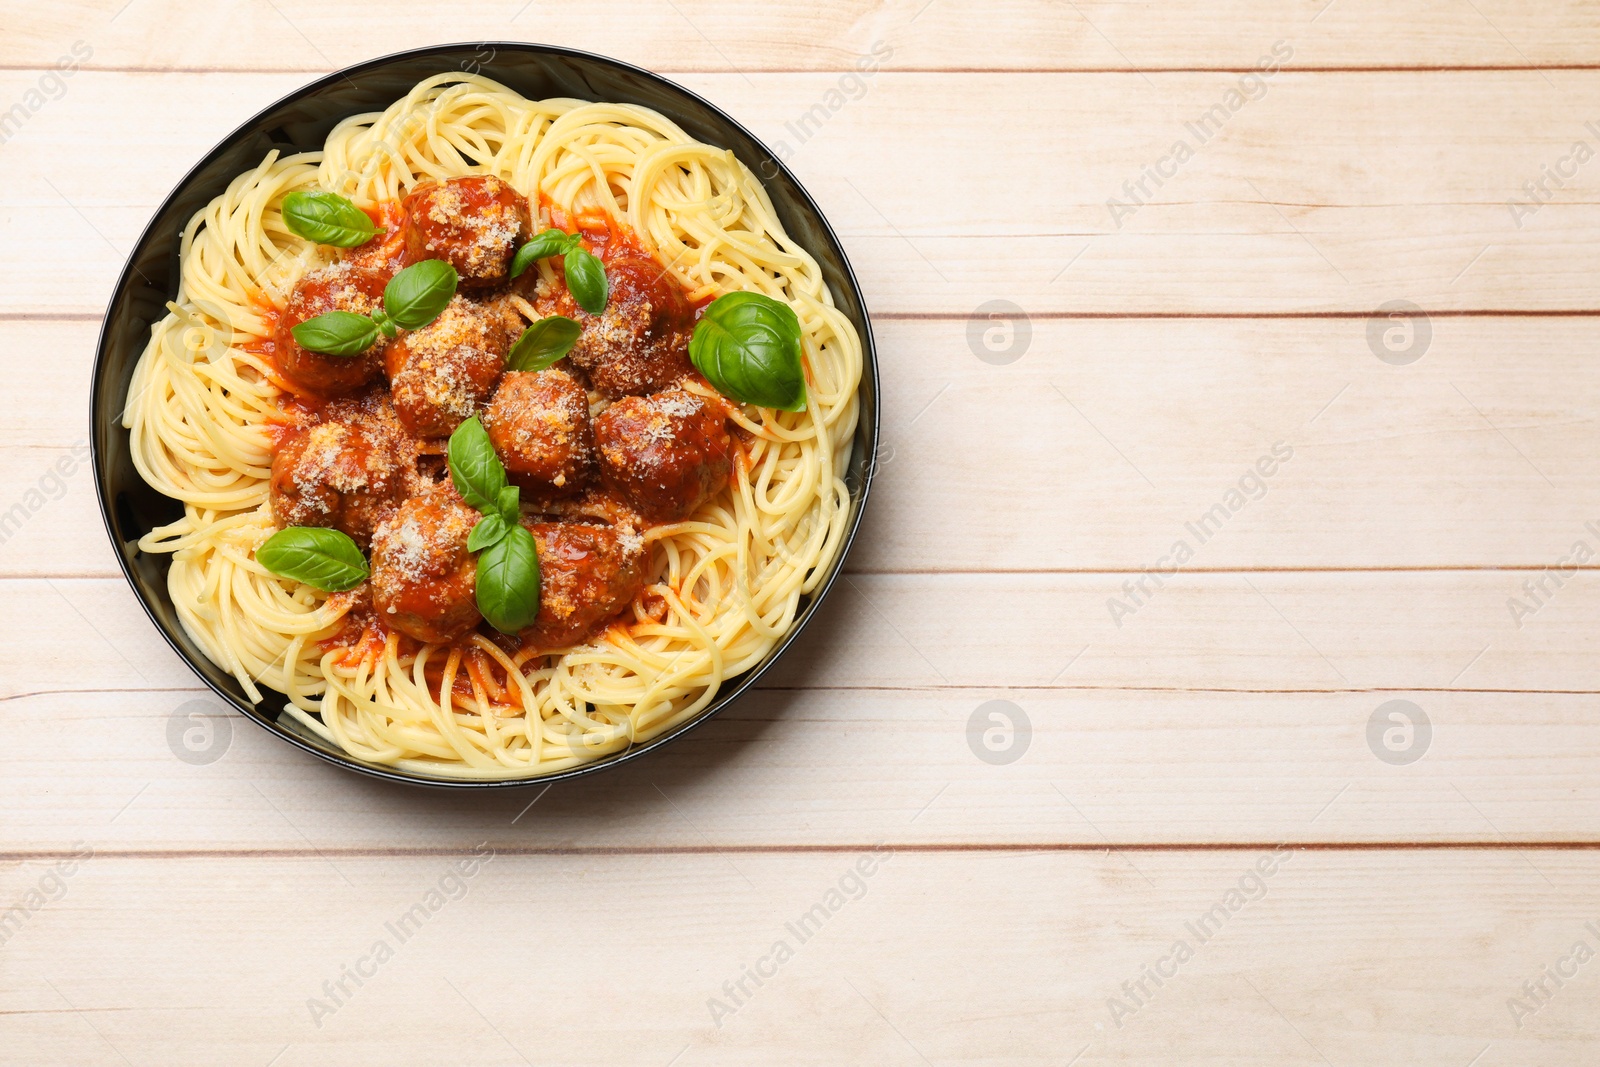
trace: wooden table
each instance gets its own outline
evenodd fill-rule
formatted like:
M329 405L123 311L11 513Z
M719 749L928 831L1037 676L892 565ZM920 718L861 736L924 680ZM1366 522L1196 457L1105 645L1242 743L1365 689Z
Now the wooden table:
M8 7L0 53L0 330L8 371L0 425L1 581L9 619L0 657L0 909L0 1053L3 1064L1110 1064L1593 1065L1600 1047L1600 584L1600 466L1595 460L1600 231L1600 12L1581 0L837 1L804 5L728 0L559 4L334 4L309 0L71 0ZM570 786L469 797L385 787L310 759L221 708L162 643L115 569L81 459L93 342L115 272L156 204L206 148L263 105L331 68L420 43L479 38L556 41L646 64L708 96L787 154L842 235L874 311L885 387L882 476L845 580L811 631L756 693L655 758Z

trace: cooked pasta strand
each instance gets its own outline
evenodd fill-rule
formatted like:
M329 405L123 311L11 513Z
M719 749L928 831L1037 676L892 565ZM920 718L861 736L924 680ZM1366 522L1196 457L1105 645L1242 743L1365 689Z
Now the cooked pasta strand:
M482 76L451 72L426 79L384 112L353 116L335 127L321 152L269 156L198 213L183 232L180 288L133 374L124 416L135 466L150 485L185 505L185 517L142 538L141 551L171 553L169 587L182 624L211 659L234 674L253 700L284 694L287 715L361 760L453 778L528 778L580 765L667 732L703 712L725 681L759 662L791 626L802 599L826 573L848 530L849 491L844 480L857 415L863 349L850 321L835 307L817 262L785 233L759 181L731 152L696 142L661 114L636 106L562 99L531 101ZM256 547L276 529L267 498L274 421L281 423L282 392L258 345L301 274L327 262L329 253L287 230L279 207L289 191L333 190L368 208L399 200L418 182L490 173L570 217L606 213L630 229L696 300L735 290L756 290L791 303L802 325L810 407L797 413L733 406L732 419L748 433L731 487L687 521L649 531L651 585L609 630L559 656L510 655L476 634L450 647L422 646L379 633L349 644L350 597L324 594L271 574L253 560Z

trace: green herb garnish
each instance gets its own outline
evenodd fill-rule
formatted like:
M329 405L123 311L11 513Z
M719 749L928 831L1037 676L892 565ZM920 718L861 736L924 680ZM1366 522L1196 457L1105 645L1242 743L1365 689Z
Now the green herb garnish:
M689 353L694 366L725 396L758 406L800 412L806 408L805 380L801 362L801 331L797 315L789 304L755 292L741 291L721 295L706 308L690 340Z
M475 416L463 422L449 438L447 459L452 481L464 501L484 515L469 534L467 548L477 553L476 596L479 612L497 630L511 635L532 624L538 613L540 600L540 573L535 539L520 523L519 489L507 484L506 473L480 420Z

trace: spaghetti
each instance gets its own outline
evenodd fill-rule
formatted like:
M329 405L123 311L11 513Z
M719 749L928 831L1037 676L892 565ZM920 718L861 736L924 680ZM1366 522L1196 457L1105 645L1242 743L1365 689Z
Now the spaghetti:
M286 696L285 713L355 758L440 777L479 779L532 777L581 765L669 731L705 711L723 682L758 664L790 628L803 597L822 581L847 532L849 493L844 479L857 415L862 352L856 330L834 303L815 260L786 235L760 183L731 152L694 141L665 117L642 107L564 99L532 101L483 76L452 73L427 78L385 111L351 117L334 128L320 153L271 154L193 217L181 236L181 284L134 371L124 418L135 466L149 485L184 504L184 517L141 538L141 551L171 554L168 587L185 630L211 660L234 675L253 701ZM495 175L527 198L545 222L611 225L660 262L696 306L724 293L750 290L784 301L800 320L807 407L795 413L732 403L692 376L679 386L722 406L735 430L730 483L686 519L644 528L644 589L601 630L560 651L517 647L480 628L444 645L416 641L362 614L360 592L328 594L273 574L255 559L255 550L280 527L267 498L279 435L305 418L275 361L271 338L299 278L333 262L330 250L295 235L284 223L281 204L291 191L322 190L341 194L378 219L420 185L473 175Z

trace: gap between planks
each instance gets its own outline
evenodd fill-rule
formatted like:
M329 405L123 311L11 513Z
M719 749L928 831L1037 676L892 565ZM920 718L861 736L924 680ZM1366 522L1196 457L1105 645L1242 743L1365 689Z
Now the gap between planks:
M1373 309L1318 311L1249 311L1227 312L1179 311L1034 312L1027 315L1031 320L1048 321L1231 320L1366 320L1374 315ZM1434 318L1549 318L1600 317L1600 308L1488 309L1423 309L1419 314ZM0 312L0 322L102 322L105 315L95 312ZM872 321L966 322L972 318L971 314L943 312L868 312ZM1083 234L1078 236L1094 237L1102 234ZM1345 205L1310 205L1332 207Z
M890 74L1015 75L1246 74L1259 72L1256 66L1202 65L1137 67L1128 65L1099 67L999 66L909 66L880 68L877 73ZM1600 63L1512 64L1484 64L1388 65L1312 65L1285 67L1285 71L1309 74L1384 73L1504 73L1586 72L1600 70ZM86 73L171 74L302 75L312 78L326 77L347 68L321 67L221 66L159 66L134 64L84 65L76 69ZM855 66L745 67L740 72L751 75L822 75L852 73ZM736 72L730 66L651 68L652 72L665 77L722 75ZM0 72L46 72L57 68L52 64L0 64Z
M813 692L958 693L1023 692L1067 693L1077 692L1333 696L1376 693L1436 693L1502 695L1559 695L1600 696L1600 690L1498 687L1382 686L1323 688L1269 688L1247 687L1103 685L1081 684L1059 685L1022 684L878 685L771 685L756 683L751 692ZM76 695L186 693L210 694L214 691L203 685L190 686L93 688L87 689L47 689L0 696L0 704L41 697L55 697ZM776 718L746 717L740 721L775 722Z
M1058 853L1200 853L1255 852L1284 848L1300 851L1351 853L1423 851L1496 852L1600 852L1600 840L1548 841L1493 840L1451 841L1296 841L1174 842L897 843L888 841L821 844L634 846L493 846L496 857L617 857L749 855L852 854L875 850L922 854L989 853L1019 855ZM94 849L95 859L150 860L221 859L302 859L326 862L331 859L447 858L462 855L468 846L400 848L264 848ZM0 851L0 863L50 862L79 856L74 850L36 849Z
M1330 320L1365 320L1373 317L1374 311L1356 309L1317 311L1250 311L1228 312L1178 311L1101 312L1093 311L1032 312L1028 314L1028 319L1048 321L1095 320ZM1600 309L1567 308L1563 309L1426 309L1416 314L1434 318L1556 318L1600 316ZM947 312L869 312L870 319L884 321L969 321L973 315ZM1077 236L1091 237L1104 236L1098 233L1085 233ZM1347 205L1301 205L1306 206L1341 207Z
M1186 575L1319 574L1401 574L1505 572L1510 573L1541 573L1553 568L1550 563L1465 565L1461 564L1356 566L1352 565L1306 566L1271 565L1256 567L1184 567L1180 573ZM1005 568L979 569L907 568L859 569L847 567L840 572L844 576L887 577L939 576L944 577L1024 576L1103 576L1112 577L1146 573L1138 568ZM15 581L110 581L124 577L120 571L108 569L103 571L85 571L0 574L0 583ZM1600 572L1600 563L1584 564L1573 563L1567 568L1577 573ZM41 446L12 446L66 449L71 445L45 445Z

